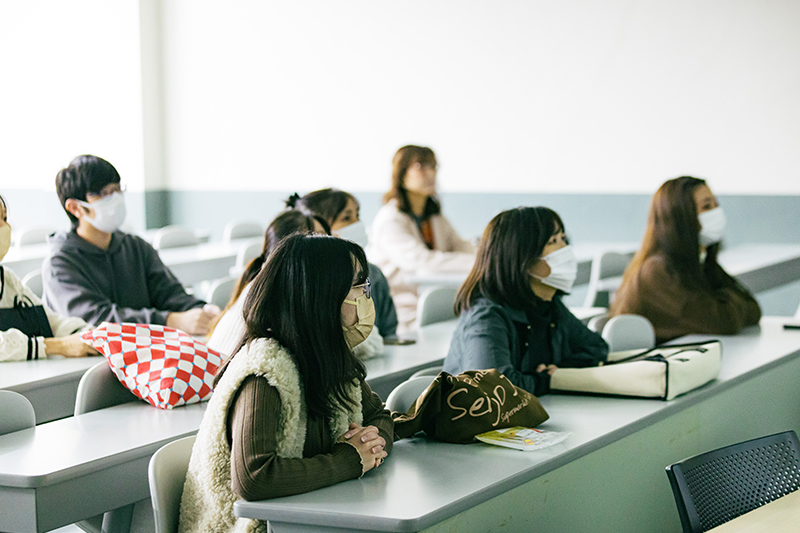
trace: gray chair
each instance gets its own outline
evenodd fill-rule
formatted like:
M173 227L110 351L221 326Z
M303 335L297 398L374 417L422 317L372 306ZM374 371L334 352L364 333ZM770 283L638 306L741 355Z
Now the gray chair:
M597 333L601 333L606 324L611 318L607 313L590 319L587 325L587 328Z
M35 427L35 413L32 405L26 397L14 391L0 390L0 435L6 434Z
M16 246L20 247L28 245L45 243L48 236L57 231L56 228L41 226L27 226L16 232Z
M26 287L30 289L37 297L42 298L43 291L43 287L42 274L40 269L32 271L27 274L21 279L21 283Z
M222 309L226 306L236 286L236 280L232 277L228 277L224 278L218 279L210 283L209 287L206 294L206 301L217 306Z
M774 500L800 489L800 444L794 430L750 440L691 457L665 467L672 488L684 532L698 533L707 531Z
M443 368L440 364L439 366L435 366L421 369L415 372L411 375L409 379L420 377L427 377L429 376L434 377L438 376L438 374L442 372Z
M583 307L609 307L612 300L613 293L618 289L621 282L621 278L627 266L633 257L634 253L603 252L592 260L589 284Z
M619 315L609 319L603 328L601 334L603 338L608 344L611 352L640 349L649 349L655 346L655 333L652 324L644 317L637 315Z
M227 223L223 231L223 242L229 242L232 240L253 237L263 236L265 232L265 228L260 224L255 222L235 220Z
M389 410L403 413L407 412L420 396L434 380L434 376L425 376L413 378L399 384L388 396L386 402L386 408Z
M103 360L86 371L80 380L77 391L74 415L77 416L97 410L137 400L135 396L126 388L122 384L113 373L107 361Z
M156 533L176 533L178 529L178 524L181 498L191 453L195 440L195 436L190 436L172 442L160 448L151 458L148 469L148 476Z
M152 245L154 249L158 250L181 247L192 246L199 244L199 239L192 230L181 226L173 225L160 228L154 236Z
M82 377L78 385L74 413L74 417L94 411L137 400L135 396L121 384L110 368L108 362L104 360L88 369ZM132 504L79 522L74 525L89 533L98 533L102 531L113 530L120 525L124 528L130 527L134 508Z
M419 298L417 308L417 326L418 328L423 326L456 318L454 307L456 297L459 287L442 285L432 287L425 290Z

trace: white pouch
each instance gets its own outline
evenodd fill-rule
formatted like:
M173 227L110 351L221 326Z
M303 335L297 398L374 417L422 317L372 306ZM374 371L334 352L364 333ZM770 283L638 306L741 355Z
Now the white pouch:
M702 343L661 346L645 351L613 352L609 354L608 362L602 366L586 368L560 368L551 376L550 390L615 395L669 400L704 385L718 376L721 367L722 347L720 341L715 340Z

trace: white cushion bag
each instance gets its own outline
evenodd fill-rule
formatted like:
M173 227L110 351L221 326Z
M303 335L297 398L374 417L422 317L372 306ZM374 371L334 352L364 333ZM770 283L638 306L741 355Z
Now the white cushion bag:
M585 368L560 368L552 375L550 384L551 390L614 395L669 400L704 385L718 376L721 368L722 347L718 340L701 343L661 346L645 351L613 352L609 354L608 362L601 366Z

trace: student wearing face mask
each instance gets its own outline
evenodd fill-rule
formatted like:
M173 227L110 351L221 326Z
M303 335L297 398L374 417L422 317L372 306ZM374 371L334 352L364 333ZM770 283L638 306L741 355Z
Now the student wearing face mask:
M18 277L10 270L0 266L0 362L44 359L50 355L61 355L67 357L80 357L92 355L100 355L97 350L83 342L80 333L90 327L81 318L60 316L47 308L31 290L23 286ZM10 247L11 237L11 227L7 221L8 210L4 198L0 195L0 261L4 258Z
M577 367L594 366L607 359L608 347L604 340L575 317L561 301L561 295L570 292L577 273L577 263L571 247L567 244L562 221L555 212L545 207L521 207L500 213L488 225L481 238L474 266L457 294L455 309L460 314L443 370L454 375L469 370L496 369L506 375L512 383L538 396L549 392L550 376L560 367Z
M657 191L651 202L646 231L641 247L626 270L611 309L612 314L637 314L647 317L654 326L658 343L691 333L734 334L746 326L758 324L761 314L759 305L750 293L716 263L726 221L724 213L705 181L693 177L683 176L666 181Z
M414 327L418 297L418 285L406 281L407 277L419 273L463 273L469 271L475 259L475 250L471 243L461 238L441 211L441 206L436 194L436 183L438 164L434 151L427 147L408 145L399 149L393 157L391 188L384 196L384 205L378 212L371 226L370 243L367 251L370 257L386 274L397 310L400 332L406 332Z
M91 155L83 155L76 158L56 176L56 185L59 199L72 224L71 231L57 233L48 239L50 251L42 266L45 303L58 313L79 317L96 325L105 321L162 324L182 330L193 335L207 334L211 322L219 313L219 309L187 294L178 280L161 261L156 251L140 237L119 231L126 214L123 192L118 172L108 161Z
M329 188L311 192L302 197L296 194L289 198L286 203L287 207L296 209L308 215L318 217L327 223L332 234L352 241L367 249L368 237L365 225L359 218L360 206L355 197L349 193L336 189ZM394 337L398 324L397 314L386 277L378 266L369 263L369 274L372 284L372 293L376 311L376 328L382 337Z
M236 499L261 500L303 493L348 480L358 479L380 465L392 448L393 422L381 399L368 387L364 365L352 355L352 348L368 336L374 317L367 279L368 268L363 249L348 240L313 234L295 234L282 240L254 280L243 307L247 333L238 351L221 367L192 451L182 497L178 532L185 533L252 531L261 524L235 517L232 510Z

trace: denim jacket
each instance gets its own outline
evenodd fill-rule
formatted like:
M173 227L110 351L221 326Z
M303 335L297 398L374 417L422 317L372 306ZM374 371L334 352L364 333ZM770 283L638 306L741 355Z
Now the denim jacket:
M536 369L540 364L553 364L560 367L583 367L594 366L607 359L608 347L600 335L590 330L570 312L557 296L551 304L539 302L543 305L553 305L549 323L538 320L530 321L529 316L535 315L536 309L525 311L498 304L486 298L478 297L468 310L462 312L444 364L443 370L454 375L469 370L495 368L507 376L512 383L536 395L546 394L549 390L549 375L545 372L537 374ZM549 345L543 345L543 339L548 339L548 334L540 329L550 327Z

